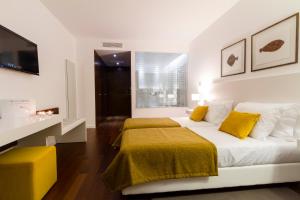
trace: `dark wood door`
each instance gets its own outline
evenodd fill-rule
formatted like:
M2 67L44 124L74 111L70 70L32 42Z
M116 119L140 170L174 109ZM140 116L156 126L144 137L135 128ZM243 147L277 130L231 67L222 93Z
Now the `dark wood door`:
M107 100L108 116L131 116L131 89L130 91L131 85L131 72L129 67L122 67L118 68L107 68L106 74L107 76L106 85L107 83L107 89L106 96Z
M119 57L126 57L127 61L125 62L118 61L119 65L115 65L107 58L109 54L105 53L105 57L101 57L98 51L95 51L95 80L96 114L96 120L97 124L102 121L109 117L114 117L118 116L123 117L131 117L131 70L130 65L128 67L128 63L130 64L130 52L122 52ZM129 56L129 62L128 60Z
M105 119L106 115L106 109L104 105L105 104L104 91L106 87L105 84L104 76L105 72L105 68L104 64L99 56L95 53L94 55L95 65L95 92L96 110L96 124L97 124Z

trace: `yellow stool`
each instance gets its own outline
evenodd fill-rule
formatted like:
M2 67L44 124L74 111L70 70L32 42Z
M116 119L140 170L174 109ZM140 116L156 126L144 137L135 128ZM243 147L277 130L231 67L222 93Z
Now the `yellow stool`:
M44 196L57 180L56 157L56 149L54 146L50 147L41 146L43 147L32 147L16 148L5 153L0 156L0 200L40 200Z

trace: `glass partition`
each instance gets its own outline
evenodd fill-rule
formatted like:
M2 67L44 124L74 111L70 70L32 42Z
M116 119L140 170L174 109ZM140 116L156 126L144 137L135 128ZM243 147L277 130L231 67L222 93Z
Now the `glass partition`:
M137 52L136 55L136 102L137 108L169 107L186 107L186 78L187 58L187 54L175 53L159 53L141 52Z

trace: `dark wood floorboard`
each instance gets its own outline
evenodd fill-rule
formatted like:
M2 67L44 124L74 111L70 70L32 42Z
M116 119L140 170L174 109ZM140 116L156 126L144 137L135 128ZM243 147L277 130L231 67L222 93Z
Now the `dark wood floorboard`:
M62 199L71 200L75 199L82 200L88 199L89 200L117 200L124 199L119 192L110 192L104 185L101 180L101 174L106 168L118 151L111 148L111 143L118 134L123 123L124 119L120 118L121 119L112 119L101 123L97 129L88 129L88 143L82 143L57 144L58 174L58 180L52 189L48 192L44 198L44 200L58 200Z
M118 192L112 192L108 190L102 182L101 178L101 174L106 168L118 151L113 149L111 145L114 139L119 133L119 131L123 124L124 118L110 118L99 124L98 129L88 129L88 143L80 143L58 144L57 147L58 171L58 181L46 195L43 200L123 200L149 200L154 197L167 197L187 195L216 193L220 192L245 190L246 189L269 188L274 186L259 186L242 188L222 189L195 191L169 193L163 194L143 195L124 197ZM296 191L300 191L299 184L292 184L292 188ZM282 184L278 187L285 187L290 185Z

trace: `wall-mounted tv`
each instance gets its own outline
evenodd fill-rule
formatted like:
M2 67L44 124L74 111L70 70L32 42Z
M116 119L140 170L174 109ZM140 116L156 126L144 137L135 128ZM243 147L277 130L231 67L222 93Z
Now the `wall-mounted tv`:
M15 33L8 29L0 25L0 68L4 68L11 69L23 72L32 74L39 75L38 52L36 44Z

